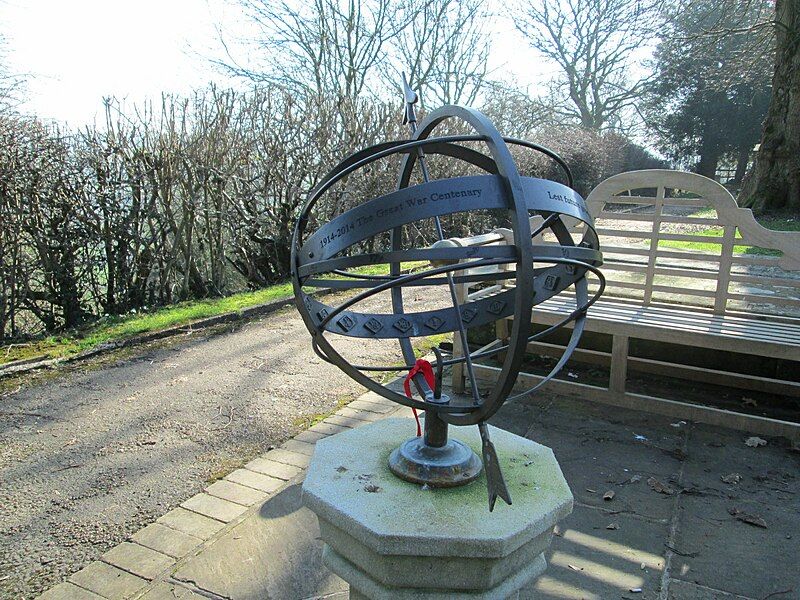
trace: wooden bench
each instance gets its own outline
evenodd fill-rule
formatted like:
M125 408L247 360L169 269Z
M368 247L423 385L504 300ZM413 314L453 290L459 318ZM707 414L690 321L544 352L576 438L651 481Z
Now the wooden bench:
M547 383L547 389L615 405L646 410L679 418L732 427L762 434L800 438L800 424L633 392L626 390L629 370L800 398L800 272L800 232L770 231L756 222L750 210L739 208L730 193L718 183L696 174L665 170L627 172L607 179L590 192L587 203L600 235L607 286L604 296L588 312L586 332L607 341L604 349L579 348L572 357L580 361L611 367L607 388L579 383L562 376ZM575 308L573 296L566 292L534 307L534 326L553 325ZM679 348L706 349L731 357L728 364L711 368L684 360L692 351ZM511 244L509 232L500 231L460 241L464 244ZM481 288L460 287L461 301L495 293L514 281ZM633 344L638 347L669 346L671 356L654 358L630 353ZM562 346L549 340L529 344L529 351L551 356L559 356ZM752 374L747 362L764 360L756 357L768 357L774 370L768 374ZM486 348L499 344L508 334L508 321L497 321L495 341ZM498 368L476 364L476 378L496 378ZM456 366L453 372L454 387L463 390L464 368ZM536 383L542 377L530 374L521 377L521 385ZM453 352L459 356L464 352L456 339Z

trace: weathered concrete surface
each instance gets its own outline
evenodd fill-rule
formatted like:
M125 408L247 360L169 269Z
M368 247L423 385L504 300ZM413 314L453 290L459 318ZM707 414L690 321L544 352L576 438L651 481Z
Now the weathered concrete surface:
M346 521L349 533L381 554L415 553L421 556L467 556L504 557L547 529L571 511L572 497L549 448L509 434L505 431L490 427L492 438L504 467L505 479L514 503L509 509L499 505L493 514L487 510L485 473L472 484L454 488L420 490L421 486L398 479L387 468L388 455L401 443L413 435L414 421L407 419L386 419L317 442L318 451L308 472L304 487L306 504L334 526ZM476 427L457 428L452 434L480 453L480 438ZM419 535L431 534L426 544L419 544Z
M514 402L504 407L492 422L552 447L576 498L576 510L565 522L548 555L549 569L524 599L591 598L727 599L795 598L800 590L800 572L795 568L800 530L800 455L779 439L770 439L767 446L752 449L744 444L747 434L703 425L687 424L653 415L542 395L537 399ZM728 513L732 507L765 518L766 529L747 524ZM668 486L670 494L658 493L647 483L651 477ZM739 473L739 484L727 484L721 479ZM616 493L611 501L601 499L607 490ZM644 591L631 595L629 585Z
M497 428L489 427L500 460L504 463L504 478L514 503L488 514L485 473L469 485L453 488L424 490L391 474L387 464L388 455L409 437L415 423L409 419L386 419L319 441L304 484L304 503L318 515L323 540L327 545L323 561L359 591L377 599L429 597L419 590L433 590L447 598L469 593L470 597L508 598L545 569L542 553L549 547L553 526L572 511L572 496L550 449ZM476 426L453 431L457 438L480 453L481 442Z
M300 504L300 483L288 487L265 503L255 515L233 528L200 555L184 564L173 576L176 580L194 585L204 591L239 600L294 600L345 591L347 585L323 567L321 559L322 544L319 540L319 531L316 516Z

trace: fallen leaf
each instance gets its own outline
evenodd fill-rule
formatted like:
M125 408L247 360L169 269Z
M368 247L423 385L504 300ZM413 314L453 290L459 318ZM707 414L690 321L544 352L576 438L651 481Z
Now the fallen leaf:
M745 444L750 447L756 447L763 446L767 445L767 441L761 438L753 436L749 438L745 441Z
M736 484L740 483L741 479L741 475L737 473L731 473L721 477L721 481L728 484Z
M735 507L732 507L727 510L734 518L747 524L761 528L767 528L766 521L760 516L744 512Z
M615 496L615 492L610 490L606 492L605 492L602 498L606 501L612 501Z
M632 477L617 484L618 485L620 486L630 484L637 483L642 479L641 475L633 475Z
M680 461L684 461L688 458L688 454L684 450L680 448L676 448L669 450L664 450L664 453Z
M650 477L647 482L651 489L653 489L655 492L667 495L671 495L675 493L674 489L655 478L654 477Z

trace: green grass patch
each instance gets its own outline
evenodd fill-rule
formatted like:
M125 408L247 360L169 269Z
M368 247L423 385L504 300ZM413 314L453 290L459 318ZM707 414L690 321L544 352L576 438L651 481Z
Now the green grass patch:
M146 312L121 316L107 317L77 331L42 338L23 343L14 343L0 347L0 364L32 358L63 358L85 351L107 342L127 339L137 335L188 324L198 320L233 312L292 296L292 286L289 281L259 290L234 294L226 297L184 302ZM388 274L388 265L374 265L353 270L361 274L374 275ZM421 262L410 262L401 264L403 269L417 269L427 263Z
M358 398L359 394L353 393L349 393L341 396L337 399L335 406L325 412L303 415L294 419L293 424L303 430L307 429L321 422L328 417L334 414L339 410Z
M87 327L69 334L50 336L24 344L11 344L3 348L0 357L0 364L12 361L35 357L59 358L73 355L110 341L127 339L136 335L187 324L197 320L240 310L290 296L292 292L291 284L287 282L256 291L239 293L227 297L185 302L147 312L114 317L106 317Z
M692 250L713 254L720 254L722 245L711 242L663 240L659 242L659 247L665 247ZM758 219L760 224L769 229L780 231L800 231L800 221L790 218L767 217ZM740 245L735 245L733 249L734 253L754 255L775 256L781 256L781 251L756 246ZM695 235L710 237L722 237L724 230L720 227L710 227L699 232ZM706 216L703 211L691 215L699 217ZM735 239L741 239L741 235L737 229Z

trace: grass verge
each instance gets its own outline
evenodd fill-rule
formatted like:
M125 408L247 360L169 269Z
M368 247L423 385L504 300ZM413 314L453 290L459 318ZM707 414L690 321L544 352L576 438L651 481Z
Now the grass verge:
M711 254L719 254L721 250L721 245L713 242L705 242L661 240L658 247L664 247L693 250ZM769 229L780 231L800 231L800 220L789 217L766 217L758 219L759 223ZM740 245L734 245L733 253L753 255L780 256L782 252L775 250L756 246ZM712 227L695 233L699 236L722 237L724 230L720 227ZM741 235L737 229L736 239L741 239ZM693 216L706 216L702 211Z
M103 318L79 330L32 340L22 343L13 343L0 347L0 365L13 361L34 358L63 358L89 350L104 343L128 339L137 335L188 324L201 319L217 316L291 297L293 288L289 281L255 291L238 293L226 297L184 302L146 312ZM359 274L378 275L387 273L387 266L380 265L355 269ZM403 268L416 268L425 263L403 263Z

